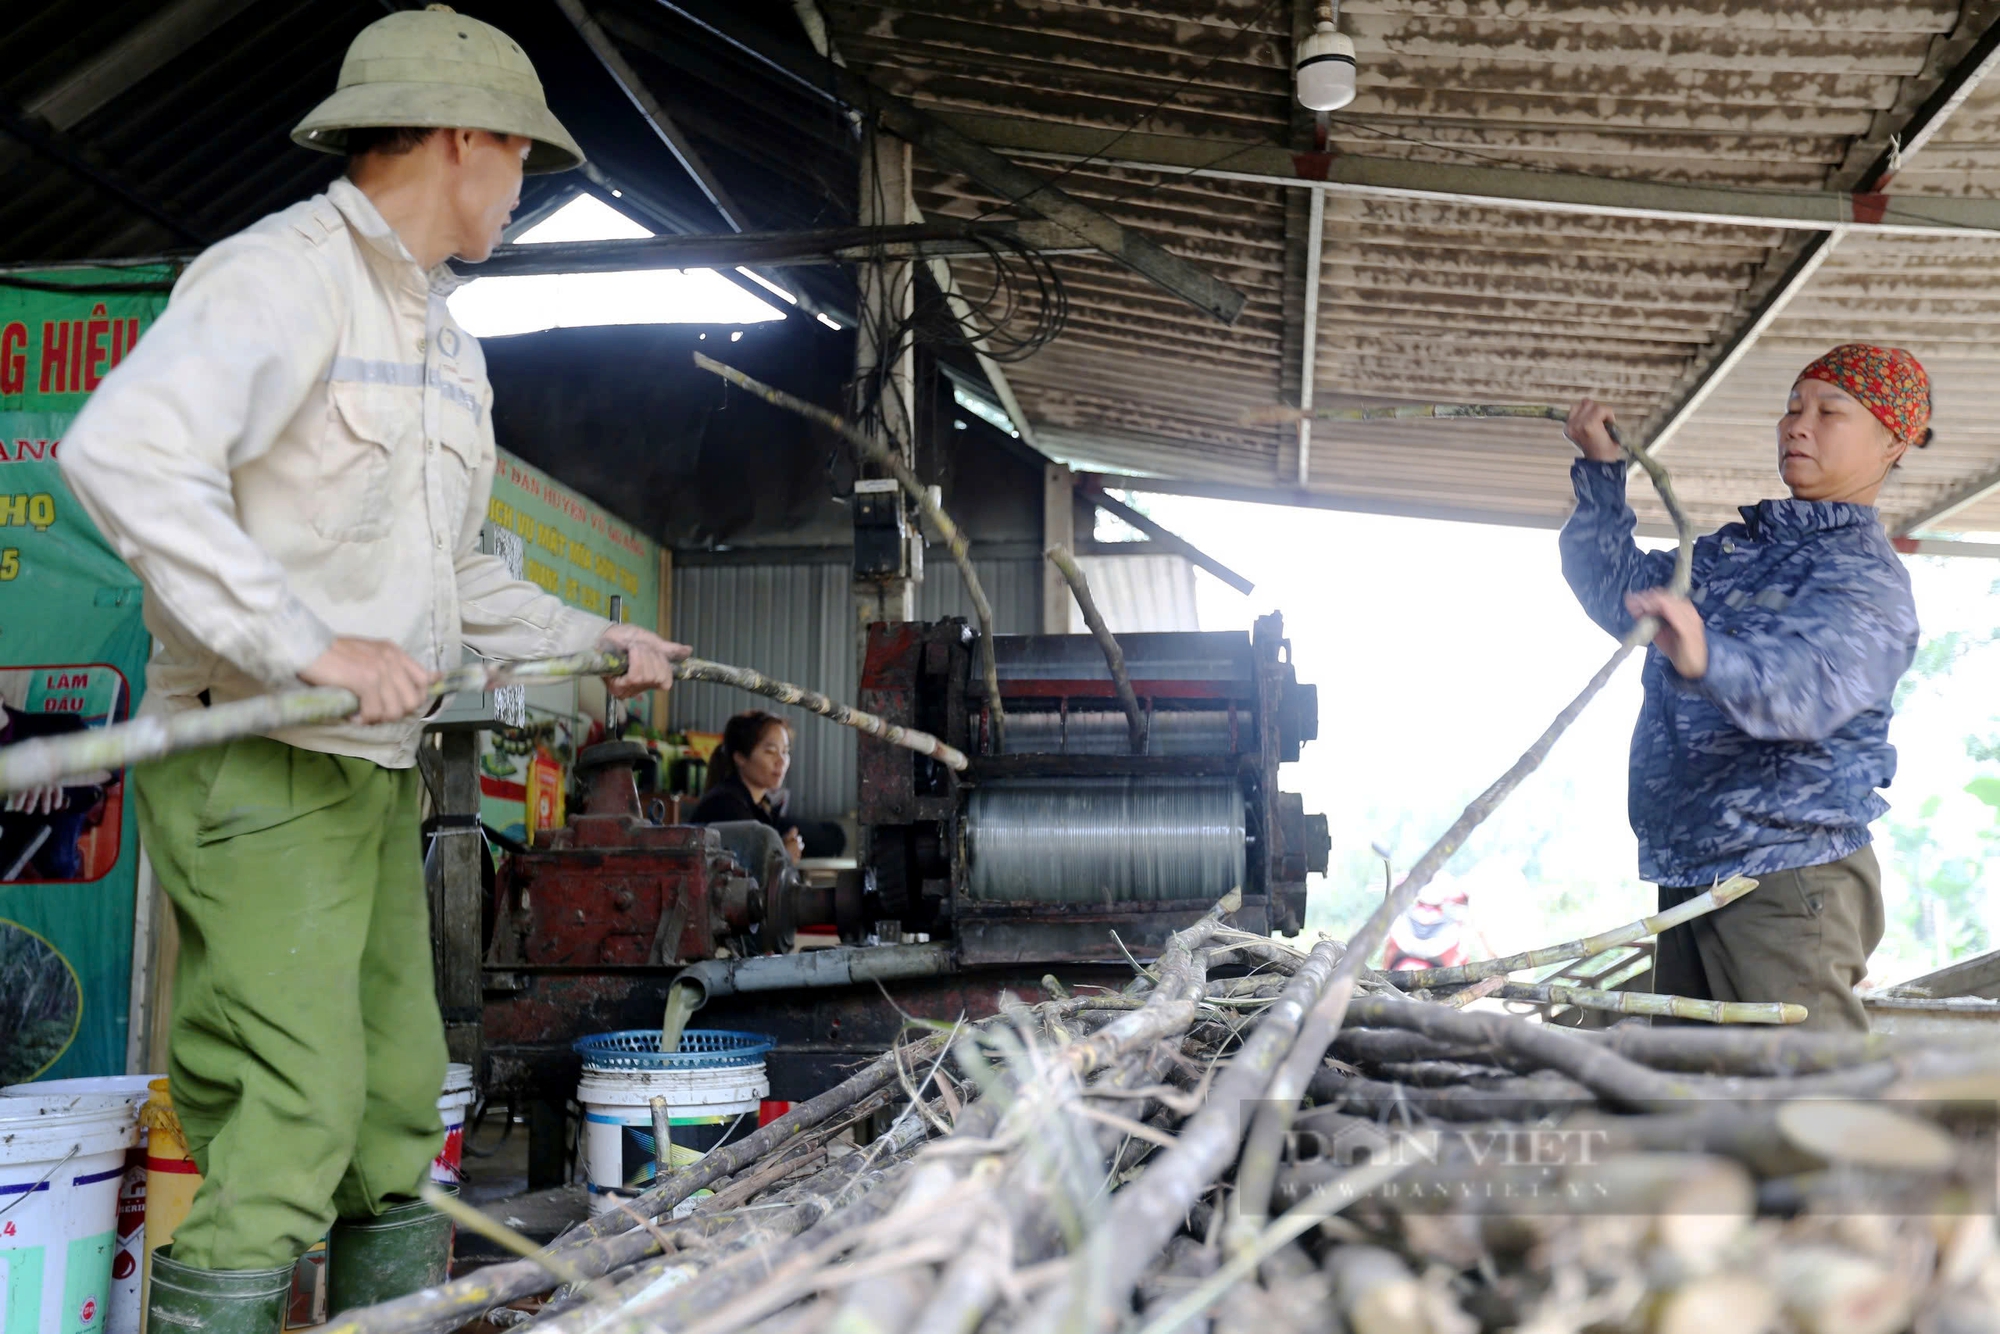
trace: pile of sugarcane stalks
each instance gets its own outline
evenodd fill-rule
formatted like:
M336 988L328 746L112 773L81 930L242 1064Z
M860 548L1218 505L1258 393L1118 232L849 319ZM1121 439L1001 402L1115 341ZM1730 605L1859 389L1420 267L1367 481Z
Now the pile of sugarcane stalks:
M993 1019L921 1034L833 1089L533 1255L335 1322L332 1334L418 1334L478 1321L543 1331L699 1334L1322 1334L1468 1334L1475 1329L1863 1333L1915 1328L1929 1334L2000 1329L2000 1257L1992 1212L1998 1050L1908 1044L1774 1027L1569 1030L1410 996L1380 975L1360 970L1339 1031L1314 1059L1288 1132L1266 1163L1250 1130L1344 955L1332 939L1304 952L1224 926L1227 901L1180 933L1123 991L1069 994L1051 977L1045 999L1008 1001Z

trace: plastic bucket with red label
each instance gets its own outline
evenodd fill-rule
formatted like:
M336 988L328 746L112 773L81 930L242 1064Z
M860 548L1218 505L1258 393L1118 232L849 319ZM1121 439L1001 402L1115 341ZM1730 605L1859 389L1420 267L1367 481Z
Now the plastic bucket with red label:
M106 1334L137 1334L141 1324L140 1289L145 1252L144 1237L146 1169L145 1158L146 1133L142 1125L127 1153L118 1195L114 1252L111 1265L111 1285L101 1322L93 1319L88 1327L105 1329ZM0 1088L0 1096L45 1096L71 1094L101 1094L126 1098L136 1109L147 1101L149 1081L159 1076L138 1075L44 1081ZM0 1208L11 1201L0 1197Z

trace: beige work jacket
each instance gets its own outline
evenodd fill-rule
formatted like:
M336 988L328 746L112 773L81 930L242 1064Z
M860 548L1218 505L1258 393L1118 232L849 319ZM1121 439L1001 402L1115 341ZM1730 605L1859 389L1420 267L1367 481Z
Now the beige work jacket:
M203 253L178 281L165 313L92 395L59 449L64 475L84 507L145 585L144 618L157 643L148 670L146 712L197 707L203 690L217 703L299 683L296 676L340 635L391 640L431 670L457 667L463 644L488 657L522 659L579 651L593 646L609 622L567 607L477 549L495 469L490 389L480 345L454 322L444 300L456 280L443 268L426 275L367 197L344 178L318 196L270 216ZM370 759L389 768L413 765L421 724L413 721L294 729L275 735L294 746Z

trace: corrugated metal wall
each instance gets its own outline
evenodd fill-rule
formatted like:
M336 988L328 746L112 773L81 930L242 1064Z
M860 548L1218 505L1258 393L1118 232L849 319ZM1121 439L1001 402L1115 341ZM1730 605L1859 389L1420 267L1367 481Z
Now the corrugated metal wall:
M972 563L991 606L996 634L1031 634L1039 632L1042 558L975 559ZM970 621L976 620L960 574L947 553L940 548L926 550L925 577L918 594L918 619L931 622L954 615Z
M709 659L752 668L845 701L855 699L857 673L851 619L850 573L846 564L802 562L772 565L675 566L672 635ZM670 714L675 727L718 733L730 715L760 706L787 718L796 727L793 767L788 781L794 814L806 818L834 818L855 805L855 733L802 710L766 701L723 685L689 682L672 691Z
M1107 627L1115 634L1199 630L1193 565L1184 557L1177 555L1097 554L1078 558ZM1074 598L1070 600L1069 633L1080 634L1089 632Z
M758 565L675 565L672 638L693 645L700 656L757 670L852 703L857 698L856 640L852 632L850 567L844 562ZM790 779L793 812L804 818L837 818L856 806L855 733L806 712L759 699L725 686L691 682L672 691L670 715L675 727L716 733L733 713L762 706L791 720L798 731ZM1035 633L1039 619L1040 562L1032 557L974 561L994 612L997 634ZM926 579L920 587L918 616L924 620L973 615L957 570L943 552L927 552Z

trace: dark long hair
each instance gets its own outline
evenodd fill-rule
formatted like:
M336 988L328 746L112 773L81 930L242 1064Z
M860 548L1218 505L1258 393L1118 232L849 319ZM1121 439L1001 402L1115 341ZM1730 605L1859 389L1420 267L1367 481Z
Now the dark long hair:
M763 710L751 710L732 716L725 725L721 740L710 757L704 791L711 790L737 776L737 757L749 755L760 743L769 728L774 725L791 732L790 724L783 718Z

